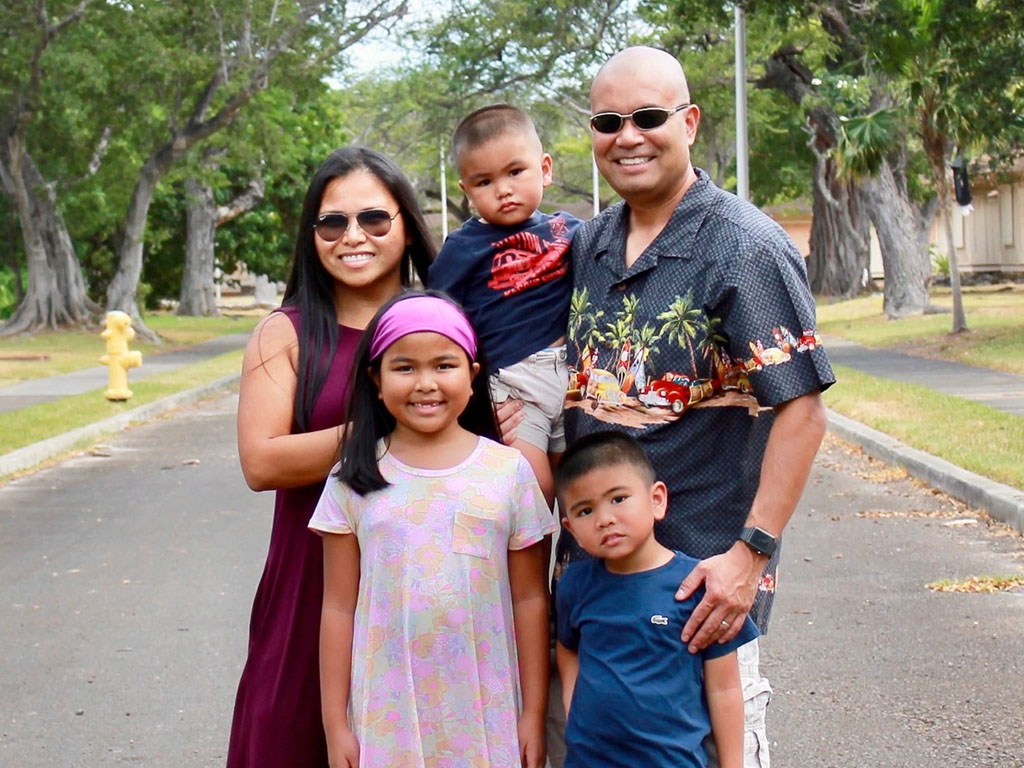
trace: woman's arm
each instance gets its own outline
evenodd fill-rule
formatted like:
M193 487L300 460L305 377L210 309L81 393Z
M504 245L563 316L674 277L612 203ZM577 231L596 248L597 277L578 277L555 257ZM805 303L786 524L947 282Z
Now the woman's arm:
M508 564L523 709L519 722L519 735L522 764L525 768L543 768L546 759L545 726L549 677L549 637L548 624L549 598L546 580L547 570L544 555L548 550L546 539L520 550L508 550Z
M338 459L341 433L340 427L291 435L294 400L297 384L298 341L294 327L285 314L273 313L257 325L248 342L243 361L237 421L238 444L241 467L247 483L254 491L298 487L323 480Z
M709 709L712 731L718 753L719 768L742 768L744 759L744 710L737 655L734 651L723 656L704 662L704 686Z
M329 763L332 768L357 768L359 764L359 746L349 724L348 709L351 680L352 648L355 610L357 601L360 572L360 555L358 542L354 534L324 534L324 590L320 634L320 680L323 722L328 746Z

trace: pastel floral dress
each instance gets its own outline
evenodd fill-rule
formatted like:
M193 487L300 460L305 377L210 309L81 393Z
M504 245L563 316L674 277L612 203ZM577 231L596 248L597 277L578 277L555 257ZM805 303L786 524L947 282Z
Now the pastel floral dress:
M409 467L386 453L380 461L381 473L391 486L361 498L331 475L309 524L311 529L330 534L356 533L360 547L360 579L352 653L353 660L349 720L360 745L360 763L367 766L461 768L520 768L516 721L520 710L519 680L507 562L508 550L530 547L557 528L529 465L518 451L481 437L474 452L459 465L442 471Z

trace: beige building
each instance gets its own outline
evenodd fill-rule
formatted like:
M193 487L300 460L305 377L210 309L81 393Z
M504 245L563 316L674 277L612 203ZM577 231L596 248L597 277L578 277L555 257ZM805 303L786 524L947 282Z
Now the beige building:
M960 270L967 273L993 271L1012 273L1024 273L1024 160L1018 160L1010 172L999 177L989 176L972 179L971 187L974 210L966 217L960 214L958 206L953 209L953 238Z
M957 204L953 206L953 237L961 273L999 272L1024 274L1024 159L1017 162L1010 171L999 176L991 175L971 178L973 209L965 217ZM810 231L812 218L808 201L797 201L791 204L770 206L764 210L784 228L805 256L810 253ZM874 279L884 276L877 238L872 227L871 238L871 272ZM947 252L941 219L938 215L932 225L931 242L940 254Z

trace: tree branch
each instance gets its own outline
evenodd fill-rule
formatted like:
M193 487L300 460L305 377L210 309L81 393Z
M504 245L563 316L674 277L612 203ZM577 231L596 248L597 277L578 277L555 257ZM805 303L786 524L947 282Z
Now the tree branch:
M220 226L233 220L257 206L263 200L265 193L265 181L261 176L251 180L246 190L228 203L217 207L216 214L215 226Z

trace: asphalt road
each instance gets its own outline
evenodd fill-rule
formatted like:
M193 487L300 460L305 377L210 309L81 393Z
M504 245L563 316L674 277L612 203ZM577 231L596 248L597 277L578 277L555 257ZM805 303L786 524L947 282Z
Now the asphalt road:
M221 766L223 762L234 691L244 656L249 608L265 555L272 505L271 495L248 492L238 469L234 437L234 397L228 395L123 433L94 452L7 484L0 493L0 766ZM787 534L772 630L764 645L763 664L775 687L769 723L775 768L1024 767L1024 591L993 594L944 594L923 586L938 579L1022 572L1024 549L1019 536L975 522L961 526L965 510L832 440L822 451L811 484Z

